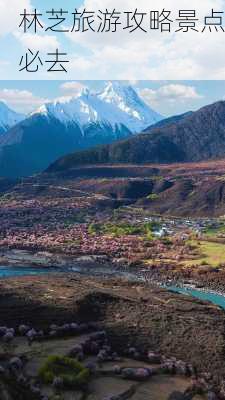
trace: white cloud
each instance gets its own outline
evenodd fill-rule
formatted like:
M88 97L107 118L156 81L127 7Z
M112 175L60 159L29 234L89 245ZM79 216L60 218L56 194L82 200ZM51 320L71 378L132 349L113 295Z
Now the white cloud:
M129 84L132 86L136 86L137 85L139 81L136 79L132 79L128 81L128 85Z
M74 56L71 65L71 75L76 73L77 79L87 79L91 76L96 79L121 79L125 80L156 79L214 79L225 78L224 32L207 32L201 33L191 32L187 33L179 32L170 34L157 32L146 33L136 32L129 34L126 30L119 33L100 33L96 34L92 32L81 33L75 32L66 35L72 43L82 45L85 55ZM154 0L150 3L146 0L139 0L138 11L160 10L164 9L172 11L173 21L177 18L179 9L195 10L199 19L197 23L202 26L205 16L210 15L212 8L216 11L223 11L225 7L225 0L205 0L196 4L196 0ZM94 10L114 9L122 11L134 10L137 6L136 0L103 0L84 0L81 9Z
M192 100L201 99L202 97L197 91L195 87L181 84L167 84L169 85L164 85L157 89L144 88L139 90L139 93L147 103L152 104L158 104L164 100L171 102L181 101L184 102L188 100Z
M64 82L64 83L60 85L60 88L63 93L63 95L56 98L55 101L66 102L71 100L72 98L77 96L82 90L83 89L87 88L87 86L80 82L76 81L67 81L69 82Z
M27 90L9 89L1 89L0 92L0 100L2 100L8 104L8 105L14 109L19 112L28 113L32 111L40 106L44 103L48 101L48 99L39 97L34 95L33 93Z
M28 33L24 34L20 32L16 31L15 30L14 35L26 50L27 49L29 48L33 50L38 50L47 52L53 50L57 50L55 49L60 48L60 45L58 40L56 36L46 35L41 35Z
M33 11L35 7L32 6L32 0L12 0L8 1L4 0L0 0L0 14L1 18L0 31L0 38L10 33L17 39L18 43L26 49L39 50L45 52L51 51L57 49L55 48L60 48L59 39L58 41L57 35L39 34L33 34L29 32L24 33L22 29L19 26L23 17L21 15L24 11L26 9L28 13ZM6 70L3 75L7 74ZM9 53L11 50L9 48Z
M60 88L64 92L69 96L73 96L79 93L82 89L86 88L86 87L83 83L75 81L69 81L71 82L66 82L61 85Z
M225 33L217 31L200 33L192 32L186 34L181 32L173 33L150 32L146 34L138 30L131 34L124 30L117 33L95 33L91 31L83 33L78 32L50 35L41 35L23 34L21 30L17 29L16 37L23 46L47 51L53 48L60 47L58 41L69 41L68 58L72 61L68 65L68 73L65 79L74 79L81 80L96 79L107 80L111 79L120 80L148 80L155 79L166 80L171 79L175 80L202 79L225 79L225 62L224 41ZM138 5L136 0L84 0L80 9L95 10L115 9L121 12L135 10L138 6L138 11L147 12L151 10L171 10L171 17L174 21L173 26L177 24L176 20L179 9L195 10L201 26L205 16L210 15L212 8L216 11L225 11L225 0L207 0L201 1L196 4L196 0L143 0L139 0ZM26 8L30 9L32 0L0 0L0 13L1 17L0 36L15 31L19 24L21 18L19 14ZM55 73L54 76L42 71L31 78L35 79L63 79L62 73ZM6 79L10 73L6 68L1 77ZM27 79L31 79L28 75Z
M0 37L5 35L13 31L19 26L20 20L20 15L23 11L24 9L31 10L31 4L30 0L10 0L8 1L4 0L0 0L0 14L1 18L0 31Z

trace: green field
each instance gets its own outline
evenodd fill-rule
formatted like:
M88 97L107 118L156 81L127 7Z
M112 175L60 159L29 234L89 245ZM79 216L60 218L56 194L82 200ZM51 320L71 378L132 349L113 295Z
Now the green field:
M187 266L195 264L202 265L207 264L212 266L215 267L219 266L221 264L225 263L225 244L221 243L217 243L209 240L207 241L202 241L198 242L196 241L192 241L191 244L196 247L196 249L199 253L199 257L193 258L192 260L190 259L183 263Z

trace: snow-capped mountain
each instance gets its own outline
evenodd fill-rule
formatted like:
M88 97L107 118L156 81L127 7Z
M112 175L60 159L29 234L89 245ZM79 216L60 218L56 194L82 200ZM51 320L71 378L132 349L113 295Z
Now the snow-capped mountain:
M0 135L4 133L10 129L12 127L23 120L24 120L25 116L26 115L20 114L18 113L9 108L3 101L0 101Z
M32 114L39 114L58 119L61 122L67 124L76 123L82 128L90 124L110 125L114 129L124 125L131 133L138 133L153 124L163 119L163 117L148 106L144 102L137 94L131 86L123 86L116 82L109 82L103 91L97 94L91 93L88 89L84 89L75 97L55 101L42 106Z
M128 129L126 115L113 105L112 106L99 99L95 94L91 94L88 90L84 90L75 97L57 100L51 103L45 104L33 113L33 115L41 115L46 117L55 119L66 125L77 124L83 132L86 128L86 127L93 124L100 125L106 125L110 126L112 130L123 125Z
M102 144L109 144L117 140L123 139L138 133L163 118L146 105L131 87L124 87L116 83L109 83L101 93L91 93L87 88L75 96L70 98L59 99L43 105L24 120L12 128L5 134L0 136L0 170L2 176L12 177L24 175L30 175L45 169L58 158L72 152L82 150Z
M97 96L102 100L108 104L113 105L122 111L126 116L127 121L126 122L128 128L133 132L139 132L148 127L158 122L163 119L161 115L152 109L140 98L135 90L130 86L119 85L121 83L114 81L116 82L109 82L103 91Z

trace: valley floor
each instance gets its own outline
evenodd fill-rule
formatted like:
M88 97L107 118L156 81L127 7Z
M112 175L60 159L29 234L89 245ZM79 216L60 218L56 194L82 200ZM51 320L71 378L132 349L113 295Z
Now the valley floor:
M173 372L179 359L199 372L213 374L204 377L204 389L199 390L191 397L180 397L198 399L195 394L216 391L218 398L225 399L225 388L222 383L225 378L224 348L225 344L225 321L224 311L215 305L160 289L156 284L191 285L225 293L225 161L187 165L130 167L117 166L75 169L63 176L59 174L34 176L0 188L0 277L4 276L6 270L11 279L0 279L0 295L1 325L15 329L22 324L29 324L37 330L46 329L52 324L65 324L74 320L87 323L94 319L107 333L111 346L124 357L123 350L128 347L143 355L150 350L166 358ZM26 276L25 267L36 269L37 276ZM169 390L157 400L173 400ZM145 399L141 391L133 396L117 398ZM20 278L20 267L24 276Z

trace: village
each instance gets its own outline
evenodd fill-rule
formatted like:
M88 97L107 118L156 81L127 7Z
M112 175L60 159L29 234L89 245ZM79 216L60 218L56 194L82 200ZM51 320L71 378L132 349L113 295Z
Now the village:
M83 258L92 262L107 263L107 269L113 267L141 270L146 269L155 274L169 270L181 271L195 269L207 272L216 267L222 269L225 262L224 252L225 244L225 222L223 218L186 218L155 215L149 210L136 205L122 205L116 208L106 199L98 198L95 193L84 194L82 191L74 190L69 198L65 188L55 191L55 196L50 192L34 195L35 188L29 191L26 189L14 190L1 196L1 204L0 223L1 227L0 236L1 261L3 265L13 262L19 264L30 264L52 266L74 266ZM213 258L213 265L209 264Z
M2 307L0 334L0 388L6 399L13 399L15 394L10 388L15 387L23 400L70 400L72 394L78 399L96 400L149 399L149 389L154 395L154 400L174 400L181 399L208 400L225 399L224 385L220 375L223 356L222 341L224 321L223 312L215 305L208 305L194 298L172 293L169 288L193 285L197 288L225 291L225 221L223 217L188 217L161 215L136 202L116 201L101 193L77 187L71 187L71 183L48 185L32 184L32 179L29 185L23 182L5 191L0 198L0 288ZM204 340L204 350L208 355L203 361L196 337L196 328ZM215 323L220 327L217 332L218 338L212 339ZM194 354L187 357L187 349L191 342ZM67 363L79 373L69 374ZM104 335L104 340L93 340L93 335ZM216 369L216 380L213 374Z

